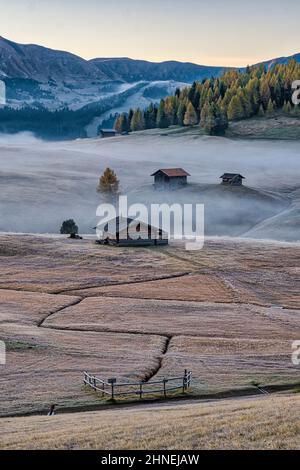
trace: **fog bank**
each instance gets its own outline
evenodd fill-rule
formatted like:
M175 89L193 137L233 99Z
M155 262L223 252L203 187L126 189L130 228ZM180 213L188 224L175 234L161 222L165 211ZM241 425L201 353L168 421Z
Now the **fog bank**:
M300 240L300 187L299 183L300 165L300 143L283 141L247 141L208 137L196 137L187 135L163 136L157 130L111 139L90 139L67 142L42 142L29 133L8 136L0 135L0 215L0 230L18 232L57 233L63 220L74 217L82 233L91 233L96 221L96 209L101 200L96 190L101 173L108 165L116 171L120 180L122 193L128 195L131 202L205 203L206 234L210 236L244 236L291 241ZM191 174L188 187L179 191L157 192L153 191L151 174L158 168L182 167ZM220 176L225 172L238 172L245 176L245 188L225 188L220 185Z

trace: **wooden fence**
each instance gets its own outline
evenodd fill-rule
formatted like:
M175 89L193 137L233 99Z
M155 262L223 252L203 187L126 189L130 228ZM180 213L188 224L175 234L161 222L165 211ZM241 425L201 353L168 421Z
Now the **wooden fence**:
M183 376L177 377L164 378L156 381L129 383L131 382L118 383L116 378L110 379L106 381L101 379L86 372L84 372L84 384L96 391L101 393L103 397L106 396L113 400L117 397L122 396L132 396L137 395L141 400L145 395L156 394L162 394L166 399L168 392L180 390L184 393L191 387L192 377L192 372L185 370Z

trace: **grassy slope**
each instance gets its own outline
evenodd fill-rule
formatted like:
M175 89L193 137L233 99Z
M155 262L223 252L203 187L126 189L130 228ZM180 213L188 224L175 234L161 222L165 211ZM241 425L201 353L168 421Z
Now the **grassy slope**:
M279 140L300 140L300 117L294 116L288 116L277 112L275 115L268 117L255 117L238 121L232 121L229 123L229 127L226 133L226 137L233 138ZM196 138L205 135L204 131L198 125L191 127L183 127L175 126L165 129L157 129L150 131L142 131L147 135L150 133L159 133L163 136L176 136L185 135Z
M26 418L3 419L1 423L0 447L6 449L124 449L291 449L300 449L300 425L298 417L300 410L300 399L298 395L241 400L237 399L219 403L191 404L132 409L61 415L51 418L38 416Z
M231 122L227 134L228 137L252 138L256 139L287 140L296 140L300 139L300 119L296 117L291 117L279 114L273 117L267 118L261 118L257 117L237 122Z

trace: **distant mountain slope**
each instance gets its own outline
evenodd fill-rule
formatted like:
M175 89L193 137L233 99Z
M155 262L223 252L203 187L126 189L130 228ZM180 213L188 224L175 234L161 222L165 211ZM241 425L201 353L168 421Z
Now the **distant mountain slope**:
M109 80L94 64L68 52L59 51L50 49L36 45L21 45L0 37L0 75L12 78L32 79L37 81L46 82L50 79L57 81L87 79Z
M201 80L208 77L214 76L218 76L224 71L224 67L213 67L198 65L191 63L183 63L175 61L168 61L157 63L141 60L135 60L128 58L119 58L103 59L99 58L90 60L91 64L96 65L101 72L111 76L113 80L118 78L128 82L134 82L142 80L155 81L161 81L172 80L191 83L195 80Z
M68 52L56 50L33 44L24 45L13 42L0 36L0 76L10 78L29 79L44 83L50 80L58 81L95 80L103 82L119 81L129 83L141 81L176 81L188 83L213 76L219 76L226 68L219 66L212 66L198 65L193 63L173 61L168 61L157 63L141 60L135 60L128 58L98 58L87 60ZM262 62L266 64L281 63L286 63L292 58L300 62L300 53L289 57L283 57Z
M156 63L126 58L110 58L87 60L73 54L36 45L28 45L18 44L0 36L0 78L6 82L7 94L7 105L12 108L19 109L25 105L35 109L45 108L51 111L67 107L71 110L77 110L89 105L98 107L109 116L109 102L116 113L121 105L126 111L131 105L143 107L158 101L167 95L174 92L176 87L181 87L210 76L218 76L223 72L223 67L209 67L188 63L183 63L172 61L160 63ZM144 87L143 94L139 91L142 85ZM123 98L129 97L128 105Z
M298 53L291 56L277 58L273 59L263 62L265 64L269 66L271 65L280 64L287 64L289 61L294 59L295 60L298 62L300 62L300 53Z
M7 126L8 121L13 124L14 132L25 129L20 110L25 107L35 111L54 110L80 111L80 116L69 113L68 119L79 119L88 136L95 135L99 126L104 119L113 121L111 114L127 111L132 107L146 108L150 103L156 103L179 88L189 85L196 80L200 81L207 78L220 76L226 69L222 67L216 67L171 61L156 63L143 60L135 60L128 58L98 58L87 60L68 52L56 50L32 44L26 45L13 42L0 36L0 77L6 84L7 107L17 111L10 118L2 112L2 132L9 132L12 126ZM266 61L265 64L282 63L288 62L289 58L282 57L277 59ZM300 62L300 54L291 56ZM33 120L33 115L26 118Z
M199 80L212 75L216 76L221 74L224 69L223 67L210 67L188 63L172 61L157 63L126 58L103 59L99 58L90 60L86 60L67 52L55 50L32 44L27 45L17 44L0 36L0 75L12 78L32 79L43 82L50 80L61 81L91 79L102 81L120 81L132 83L143 80L152 81L159 81L172 80L190 83L195 80Z

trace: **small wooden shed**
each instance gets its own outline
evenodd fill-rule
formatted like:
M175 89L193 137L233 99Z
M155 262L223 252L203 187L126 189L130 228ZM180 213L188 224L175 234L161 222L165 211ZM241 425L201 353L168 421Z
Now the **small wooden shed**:
M222 183L223 185L240 186L243 184L243 179L245 179L245 177L240 174L234 173L224 173L220 178L222 179Z
M101 137L104 138L111 137L115 137L117 135L117 131L114 129L101 129L100 132Z
M154 177L154 185L156 189L171 188L176 188L182 186L187 185L187 177L191 175L182 168L172 168L170 169L160 169L151 175Z
M163 245L168 245L168 235L165 231L135 219L129 218L118 217L112 220L103 226L97 226L98 243L122 246L140 246Z

